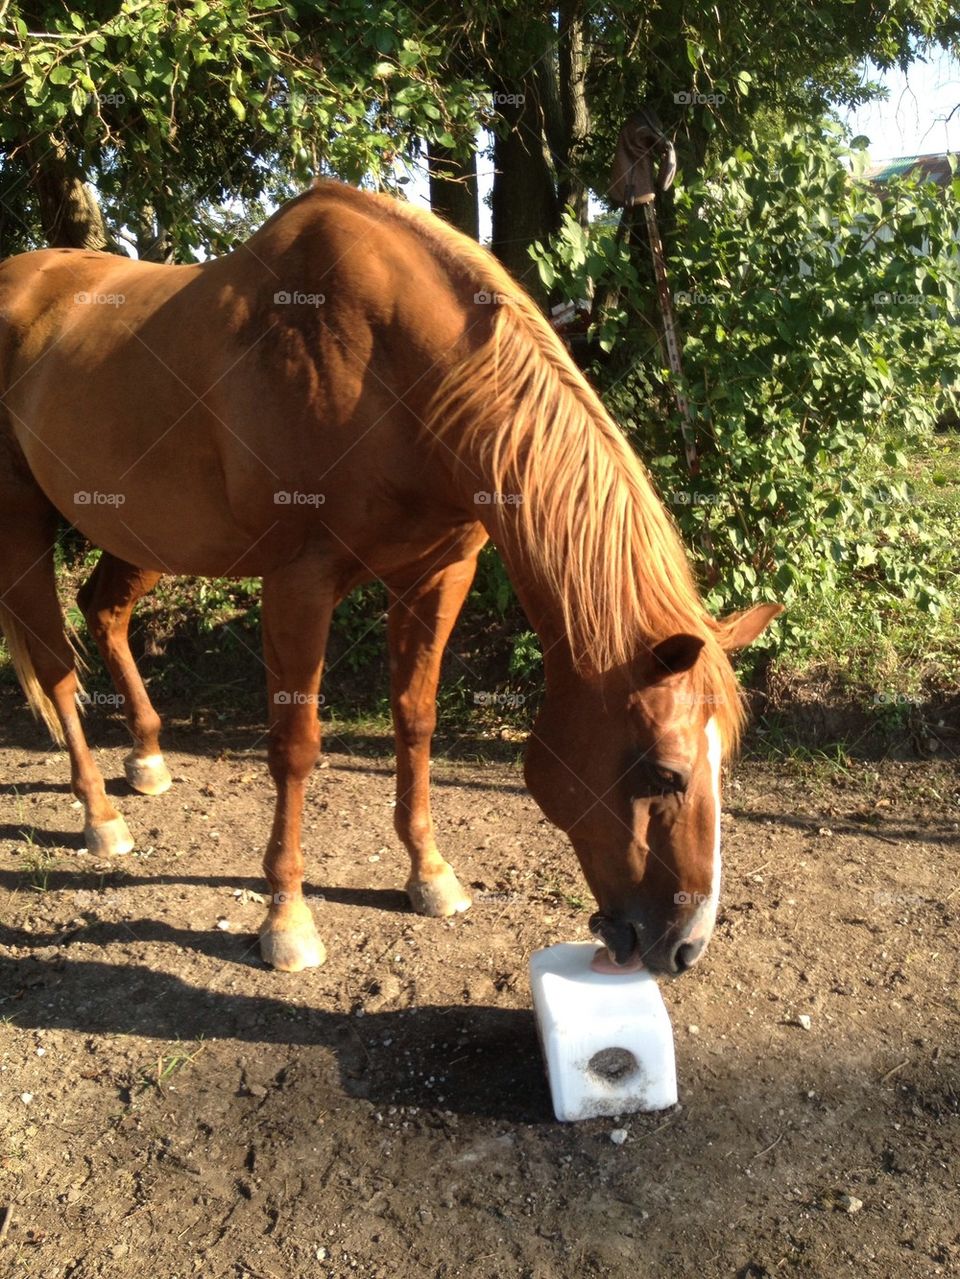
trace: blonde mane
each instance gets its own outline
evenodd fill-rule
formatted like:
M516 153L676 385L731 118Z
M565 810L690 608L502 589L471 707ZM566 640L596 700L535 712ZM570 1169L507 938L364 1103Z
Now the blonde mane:
M481 471L494 493L522 496L522 502L497 506L501 537L518 546L536 578L559 604L571 649L580 669L600 671L635 660L641 651L680 631L701 636L706 644L692 672L695 692L715 717L727 752L735 748L744 719L741 691L721 641L723 627L704 610L677 528L655 492L645 468L538 308L489 252L430 213L386 196L378 201L417 228L448 263L494 299L493 333L479 348L449 370L431 398L425 420L426 428Z

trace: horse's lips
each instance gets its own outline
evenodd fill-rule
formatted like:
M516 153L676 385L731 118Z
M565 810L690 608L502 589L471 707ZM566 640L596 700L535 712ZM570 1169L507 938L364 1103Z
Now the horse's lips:
M625 975L642 971L645 967L639 953L639 949L635 949L633 953L625 963L617 963L607 946L600 946L596 951L591 961L591 967L593 971L606 975Z

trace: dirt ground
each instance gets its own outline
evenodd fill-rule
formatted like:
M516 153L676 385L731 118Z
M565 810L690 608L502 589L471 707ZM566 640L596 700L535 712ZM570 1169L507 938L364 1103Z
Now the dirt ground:
M136 854L102 865L82 850L64 757L51 750L10 689L0 702L0 1204L12 1206L0 1253L1 1273L61 1279L335 1276L612 1277L919 1276L960 1274L960 1037L957 930L960 901L960 773L948 763L738 764L727 781L723 905L711 951L694 972L662 987L675 1027L681 1106L659 1114L563 1125L553 1121L531 1013L525 963L539 945L586 937L590 904L572 854L525 794L516 762L483 762L469 744L434 765L436 816L444 850L474 894L474 910L452 923L413 917L399 891L406 867L391 825L392 761L389 740L335 737L313 782L306 821L311 901L330 955L324 968L292 976L262 968L253 937L261 916L259 864L272 802L260 728L173 722L165 738L176 787L156 800L127 794L122 778L123 728L101 715L95 720L101 763L140 846ZM629 1133L623 1146L609 1140L618 1125Z

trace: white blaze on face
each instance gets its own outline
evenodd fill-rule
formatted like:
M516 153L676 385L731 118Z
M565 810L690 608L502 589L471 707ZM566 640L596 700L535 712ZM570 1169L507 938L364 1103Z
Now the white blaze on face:
M715 923L719 900L721 873L720 775L722 755L721 736L715 720L712 716L705 728L707 743L707 755L711 776L713 815L713 852L711 889L709 897L699 908L689 935L689 941L703 941L705 945L710 939Z

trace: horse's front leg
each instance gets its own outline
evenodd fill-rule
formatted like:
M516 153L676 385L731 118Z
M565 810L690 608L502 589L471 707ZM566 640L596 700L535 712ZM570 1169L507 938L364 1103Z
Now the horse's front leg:
M437 848L430 808L429 783L430 745L436 722L436 694L444 649L470 587L476 568L476 552L470 557L418 578L413 574L386 582L390 590L389 627L392 709L395 729L397 761L395 827L411 858L411 870L405 889L416 912L442 918L468 909L472 901Z
M321 738L318 705L324 651L336 596L321 566L313 560L296 562L264 577L262 607L264 658L267 669L269 705L269 767L276 786L276 806L271 835L263 864L271 895L268 913L260 932L261 955L267 963L283 971L297 971L324 963L325 950L302 892L304 862L300 844L301 818L307 779L319 753Z

